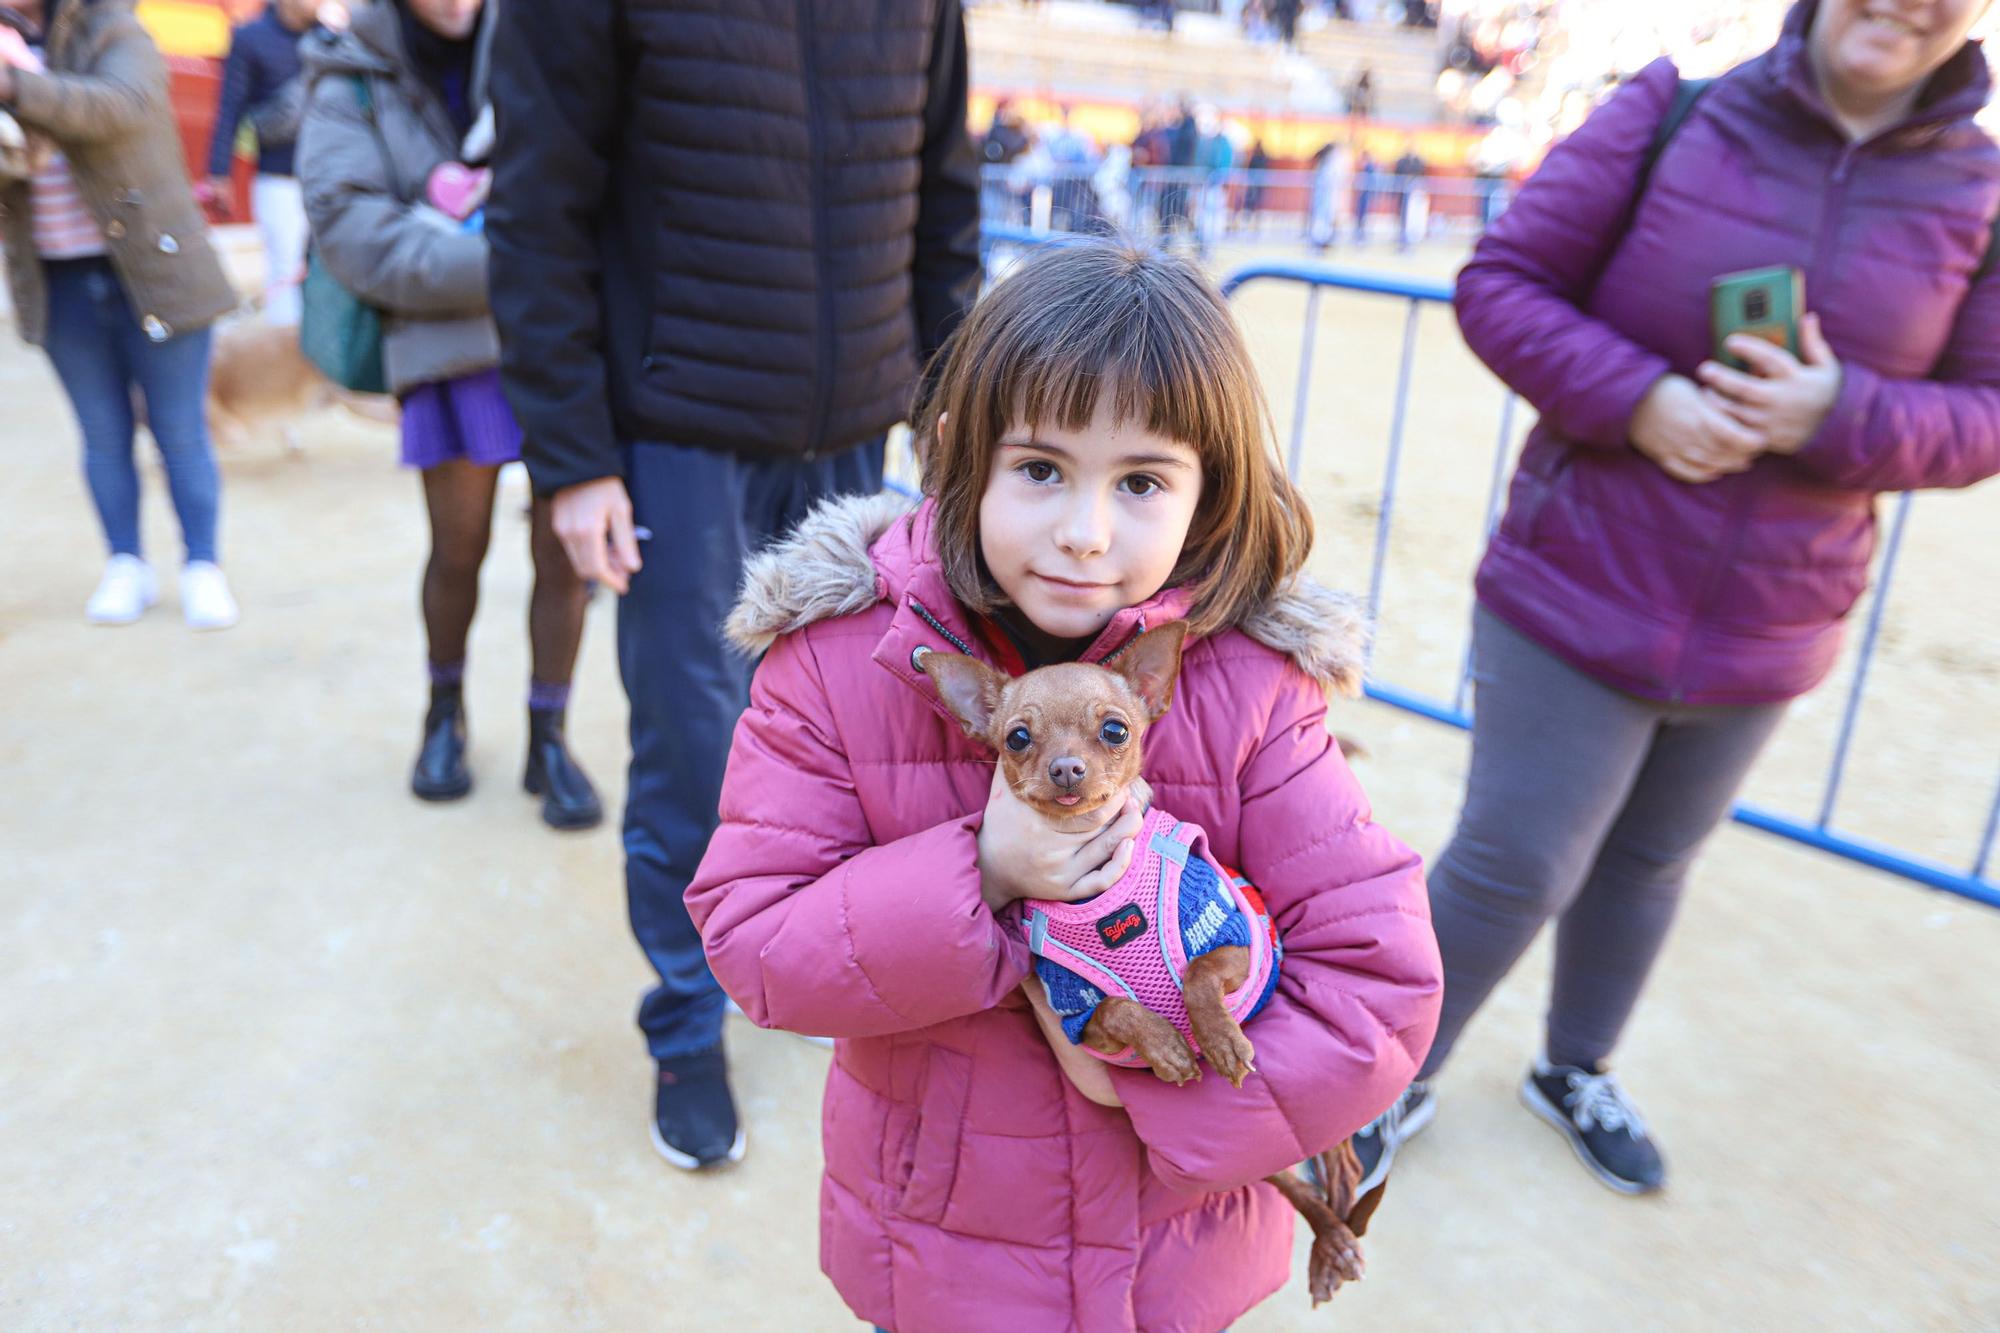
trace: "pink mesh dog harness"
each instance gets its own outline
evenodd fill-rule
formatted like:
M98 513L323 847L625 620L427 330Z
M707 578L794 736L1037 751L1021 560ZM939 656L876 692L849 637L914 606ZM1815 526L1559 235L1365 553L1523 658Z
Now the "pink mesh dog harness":
M1250 922L1251 970L1243 985L1225 997L1228 1010L1240 1024L1261 1005L1276 963L1273 936L1261 903L1246 895L1247 883L1219 864L1210 853L1205 832L1196 825L1176 820L1155 807L1146 813L1129 870L1111 888L1089 901L1072 904L1037 899L1026 903L1023 920L1032 953L1072 973L1107 996L1125 995L1170 1021L1199 1055L1181 989L1189 958L1202 954L1232 909ZM1211 898L1196 921L1182 921L1182 881L1190 861L1202 862L1227 894L1228 907ZM1114 1064L1142 1068L1143 1063L1129 1046L1116 1056L1097 1055Z

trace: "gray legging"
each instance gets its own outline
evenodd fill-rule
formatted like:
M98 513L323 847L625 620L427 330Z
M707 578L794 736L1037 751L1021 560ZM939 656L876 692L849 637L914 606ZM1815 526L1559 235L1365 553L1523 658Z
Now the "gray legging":
M1475 720L1469 781L1456 833L1429 876L1432 911L1446 973L1442 1020L1422 1077L1429 1078L1446 1060L1463 1026L1551 916L1558 918L1546 1054L1554 1063L1591 1066L1608 1057L1630 1015L1673 919L1689 867L1785 711L1785 705L1689 706L1647 701L1611 688L1574 669L1481 607L1474 617Z

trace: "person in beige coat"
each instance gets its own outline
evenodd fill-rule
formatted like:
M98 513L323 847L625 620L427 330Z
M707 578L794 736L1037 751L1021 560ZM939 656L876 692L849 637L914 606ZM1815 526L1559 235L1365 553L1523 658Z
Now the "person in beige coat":
M30 175L0 175L0 235L20 332L47 352L74 408L84 439L84 473L110 549L109 563L85 613L94 623L122 624L137 620L157 598L157 578L140 553L140 482L133 455L137 396L162 456L185 547L180 599L188 625L206 630L234 624L238 611L216 558L220 482L204 417L211 324L238 304L192 195L170 100L165 62L134 14L133 0L0 0L0 106L26 134Z

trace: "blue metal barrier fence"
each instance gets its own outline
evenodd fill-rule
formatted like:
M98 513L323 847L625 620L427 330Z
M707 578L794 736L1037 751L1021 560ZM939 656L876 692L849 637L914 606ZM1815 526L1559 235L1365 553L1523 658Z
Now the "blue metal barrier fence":
M1894 498L1894 515L1883 551L1854 676L1847 697L1817 816L1811 823L1749 803L1738 803L1731 812L1737 822L1991 906L2000 907L2000 885L1990 875L1994 845L2000 834L2000 784L1996 788L1979 843L1967 869L1960 870L1836 830L1833 817L1873 661L1913 498L1908 492ZM1407 308L1369 581L1368 604L1372 615L1378 613L1395 501L1415 355L1418 318L1424 303L1450 303L1449 285L1311 265L1258 264L1235 270L1221 284L1229 297L1255 280L1302 284L1307 288L1304 334L1287 461L1295 480L1301 464L1319 296L1328 288L1403 299ZM1372 677L1364 685L1368 697L1459 728L1471 727L1466 702L1470 673L1469 641L1461 663L1453 699L1441 702ZM1517 398L1507 395L1490 477L1485 526L1489 535L1498 515Z
M1990 906L2000 907L2000 883L1993 878L1995 845L2000 839L2000 782L1996 786L1981 836L1967 867L1963 870L1836 830L1834 815L1905 534L1913 496L1897 495L1861 640L1858 663L1843 706L1842 719L1816 817L1811 822L1745 802L1731 810L1735 821L1834 855ZM1407 308L1369 578L1368 604L1372 616L1379 611L1415 358L1419 314L1425 304L1450 303L1450 285L1310 264L1272 263L1241 267L1222 280L1222 291L1231 297L1251 282L1282 282L1306 287L1306 307L1291 431L1286 451L1289 470L1296 480L1302 463L1315 334L1321 296L1327 288L1404 300ZM1375 678L1371 670L1364 689L1368 698L1466 730L1471 724L1467 703L1471 663L1469 637L1451 701L1434 699ZM1490 476L1485 531L1490 534L1499 513L1518 400L1511 393L1505 398ZM983 239L983 248L1034 246L1061 238L1025 229L990 227Z

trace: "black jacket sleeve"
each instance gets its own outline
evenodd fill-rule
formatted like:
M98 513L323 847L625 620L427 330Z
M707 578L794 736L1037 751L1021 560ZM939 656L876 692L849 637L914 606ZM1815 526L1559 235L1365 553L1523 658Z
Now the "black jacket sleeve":
M499 8L490 84L498 134L486 231L491 249L491 307L501 335L503 387L524 432L523 455L536 491L542 494L623 472L607 392L599 219L616 149L619 84L625 65L617 50L618 0L509 0Z
M967 130L968 73L965 30L960 0L941 0L932 50L913 267L913 294L919 354L927 363L977 296L981 271L979 247L979 162Z

